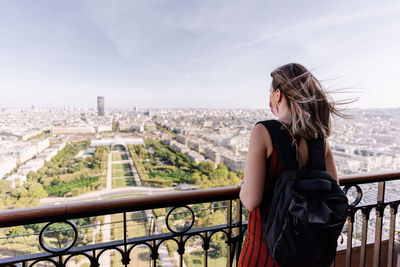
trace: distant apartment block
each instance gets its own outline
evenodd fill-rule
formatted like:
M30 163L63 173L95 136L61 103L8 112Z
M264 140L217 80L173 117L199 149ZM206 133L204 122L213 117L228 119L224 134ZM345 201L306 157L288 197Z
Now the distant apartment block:
M53 147L48 148L41 153L37 155L36 156L37 159L42 159L47 162L51 160L59 151L59 149L58 148L53 146Z
M94 127L96 133L107 132L111 132L112 130L112 125L99 125Z
M37 129L36 130L18 131L6 131L4 130L0 132L0 135L9 136L14 136L23 140L24 141L28 140L28 139L37 135L43 132L41 131L43 130Z
M0 158L0 179L2 178L12 171L17 165L17 161L16 157L11 156L8 156Z
M217 148L210 148L208 147L204 149L204 155L206 159L209 159L215 163L215 164L219 164L221 159L220 160L221 155L221 151L216 149Z
M204 156L203 156L200 154L194 151L187 151L185 154L188 158L198 164L200 162L205 160Z
M177 135L176 137L176 141L186 146L188 145L188 138L182 135Z
M93 126L78 126L74 127L72 126L70 127L53 127L52 132L52 134L60 135L75 134L93 134L97 132Z
M116 145L121 145L125 147L128 145L141 145L145 144L143 138L139 137L141 138L122 138L114 139L116 138L110 139L101 139L91 140L90 146L108 146L112 147Z
M227 166L227 168L231 171L233 171L244 170L246 162L245 160L237 159L236 160L235 155L221 155L221 163Z
M170 142L171 147L178 151L179 152L184 153L189 151L189 148L184 145L181 144L173 141Z
M138 132L144 132L145 128L143 124L133 124L135 125L131 125L129 128L129 130L134 130Z
M188 145L191 149L196 151L200 153L204 153L204 144L200 143L200 141L198 140L194 140L192 139L188 141Z
M47 139L42 139L38 140L32 141L22 145L22 144L17 147L15 151L11 153L16 156L17 163L20 164L32 158L50 146L49 140Z

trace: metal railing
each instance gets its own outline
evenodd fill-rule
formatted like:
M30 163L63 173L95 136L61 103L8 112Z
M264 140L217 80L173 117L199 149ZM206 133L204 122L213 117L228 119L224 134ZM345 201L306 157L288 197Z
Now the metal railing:
M351 188L355 189L355 196L354 200L350 205L348 209L347 222L347 243L345 257L339 264L337 259L335 266L358 266L362 267L367 266L379 267L384 266L399 266L400 263L394 257L396 217L400 200L400 194L394 199L385 199L385 189L388 182L400 179L400 172L390 172L381 172L368 175L348 175L340 178L340 185L344 186L344 190L347 194ZM355 216L357 212L361 212L362 218L362 225L360 245L355 247L353 245L354 238L353 234L355 222ZM363 201L364 192L361 185L377 183L376 194L376 200L372 201ZM371 211L375 209L375 231L373 244L368 245L367 241L368 233L368 226L371 219ZM390 209L389 230L388 239L384 240L382 234L384 218L384 212L387 207ZM353 251L357 249L357 258L358 262L354 262ZM382 250L385 246L385 251Z
M148 247L151 266L163 265L160 255L160 249L168 240L174 242L177 248L178 259L175 263L179 266L185 266L184 261L185 250L189 239L196 237L200 240L203 255L202 266L208 266L210 246L213 237L217 233L222 233L226 240L226 266L232 266L237 264L247 223L243 218L242 207L241 203L238 199L240 189L237 185L229 187L168 193L146 196L140 196L115 199L57 205L31 208L0 211L0 228L11 227L41 223L48 223L41 226L38 241L41 252L13 256L0 259L0 266L31 266L48 262L56 266L66 266L73 257L80 255L92 266L101 266L100 257L112 249L121 257L120 265L132 266L132 250L141 245ZM372 266L376 267L385 266L396 266L397 260L394 253L395 249L396 218L400 197L390 200L385 199L385 188L388 182L400 179L400 172L383 172L367 175L348 175L340 178L340 184L348 195L354 195L354 201L350 204L344 237L346 246L343 250L338 249L337 255L334 266ZM81 228L72 221L75 219L106 215L119 214L123 217L119 222L122 226L122 238L105 242L101 240L92 244L76 245ZM130 219L126 216L132 212L149 211L160 208L169 208L164 217L166 231L154 232L154 223L158 221L155 215L151 220L151 226L145 235L131 238L127 235ZM205 209L193 209L196 204L207 203L224 202L225 216L225 222L214 225L196 226L196 212L201 212ZM54 247L46 243L46 233L57 231L62 231L66 229L50 230L53 224L61 221L69 229L69 234L64 234L64 238L69 238L69 242L63 246ZM376 200L372 203L366 203L362 198L366 196L362 189L364 184L376 184ZM372 219L371 210L375 210L375 233L372 245L367 242L369 223ZM384 212L385 208L390 208L389 231L388 239L383 239ZM354 236L355 217L357 213L361 213L361 235ZM177 219L181 227L177 229L170 222L172 217ZM181 213L185 213L189 219L184 221L179 217ZM179 208L186 211L178 212ZM60 239L53 242L60 243Z
M183 257L188 240L194 237L200 238L203 251L203 265L208 266L208 253L210 249L213 237L218 233L222 233L225 237L227 250L226 255L226 266L231 266L238 260L246 224L242 222L242 204L238 200L239 186L230 187L169 193L146 196L129 197L117 199L95 201L40 207L0 211L0 227L12 227L22 225L31 225L37 223L48 223L42 227L38 236L38 242L43 252L16 256L0 259L0 266L33 266L37 264L51 263L55 266L66 266L72 258L79 255L85 257L91 266L101 266L101 261L100 257L109 251L113 250L120 254L121 261L119 265L130 266L132 250L141 245L146 247L150 250L151 266L158 266L163 264L160 258L160 248L168 240L175 242L179 256L177 265L184 266ZM79 238L79 228L72 219L85 218L95 216L109 215L111 214L122 214L122 239L79 246L73 246ZM167 231L160 232L150 231L147 235L128 239L127 233L129 220L126 214L138 211L147 211L160 208L169 208L164 220ZM190 206L194 204L223 201L224 205L211 209L214 211L222 208L226 210L226 222L222 224L193 228L196 220L195 212L204 212L204 209L195 210ZM49 230L54 223L63 223L65 228L69 228L69 234L63 234L71 239L63 246L54 247L46 243L46 233L68 231L67 229ZM184 223L178 223L184 227L176 229L171 222L171 217L187 212L189 220ZM146 216L150 218L154 222L154 217ZM187 211L177 211L183 208ZM55 240L58 245L61 240Z

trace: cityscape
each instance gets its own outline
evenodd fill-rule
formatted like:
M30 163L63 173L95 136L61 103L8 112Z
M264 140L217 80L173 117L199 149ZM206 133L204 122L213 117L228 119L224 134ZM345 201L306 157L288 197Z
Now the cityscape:
M258 121L274 118L267 110L235 109L142 109L135 107L131 109L105 109L105 97L97 97L97 108L56 108L52 109L34 108L0 108L0 188L4 201L0 204L2 209L20 208L133 196L225 186L238 184L243 177L251 128ZM334 118L333 131L328 141L332 149L339 177L344 175L396 170L400 168L400 137L394 134L400 131L400 109L353 109L346 112L352 117L348 119ZM87 240L111 241L120 234L113 228L120 218L107 214L103 219L89 222L95 227L88 233L92 237ZM166 223L158 220L162 215L148 210L133 217L135 232L151 227L155 233L161 233ZM377 184L360 185L364 193L362 204L375 203L377 192ZM177 256L168 257L172 246L160 246L160 259L164 266L174 266ZM32 246L26 233L16 231L12 233L2 232L9 239L24 236L21 251ZM387 183L385 199L397 199L399 184L395 181ZM362 230L362 215L356 214L354 227L356 235ZM101 262L105 265L115 261L115 255L107 252ZM385 222L382 235L387 238L389 226L389 212L385 212ZM373 242L374 231L370 229L367 242ZM0 252L4 256L8 255L10 248ZM376 221L370 220L369 225L373 229ZM353 242L356 246L362 240L355 238ZM356 191L347 195L355 198ZM221 221L222 215L214 221ZM340 246L345 246L346 242L342 242ZM76 264L85 264L77 260Z
M16 179L26 182L26 175L31 171L35 172L65 147L66 143L81 140L97 140L115 138L158 138L197 163L208 160L216 165L223 163L231 171L244 170L251 128L257 121L274 118L267 110L225 109L151 109L141 110L135 107L130 110L124 109L104 110L104 97L98 97L98 108L67 108L41 109L33 107L28 109L16 108L0 109L0 148L0 177L14 185ZM400 169L400 137L396 134L400 129L400 109L356 109L347 111L352 117L348 119L337 118L333 119L333 132L328 141L333 151L337 170L339 175Z

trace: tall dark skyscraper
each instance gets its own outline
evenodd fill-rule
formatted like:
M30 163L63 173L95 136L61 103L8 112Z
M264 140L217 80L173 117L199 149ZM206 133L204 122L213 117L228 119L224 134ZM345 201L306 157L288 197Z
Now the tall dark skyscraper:
M105 112L104 111L104 97L102 96L98 96L97 98L98 114L100 116L104 116Z

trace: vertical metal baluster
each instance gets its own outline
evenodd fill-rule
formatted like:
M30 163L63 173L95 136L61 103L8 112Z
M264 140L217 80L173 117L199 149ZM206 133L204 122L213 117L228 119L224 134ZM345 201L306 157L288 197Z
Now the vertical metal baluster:
M383 218L384 207L383 202L384 202L385 186L385 182L379 182L378 185L377 202L377 206L375 207L376 211L376 220L375 237L374 252L373 257L374 255L373 262L373 267L379 267L380 265L381 246Z
M239 227L236 232L238 237L238 242L236 246L236 266L238 266L239 259L242 246L243 239L242 222L242 204L240 200L241 199L237 199L236 206L236 223L238 223Z
M209 243L208 239L207 232L205 232L203 233L204 241L204 246L203 244L204 252L204 267L207 267L208 265L208 255Z
M123 212L123 221L124 237L124 254L126 258L122 260L124 261L124 264L126 266L128 266L130 259L129 255L127 251L127 225L126 212Z
M59 267L63 267L64 266L62 258L62 255L59 256L59 261L58 265Z
M153 267L156 267L156 263L157 259L158 256L153 255L155 254L158 255L158 248L160 247L157 247L157 250L155 250L156 246L156 240L153 240L153 252L152 250L153 256L152 254L153 258Z
M178 249L179 257L179 266L182 267L183 267L183 258L184 250L185 250L183 246L183 237L181 234L179 237L179 245Z
M347 219L348 225L347 240L346 259L346 267L351 267L352 249L352 241L353 229L354 217L355 209L351 208L350 208L348 212L349 213Z
M368 223L369 217L371 208L362 208L362 221L363 219L362 226L362 234L361 245L360 258L360 262L359 266L361 267L365 267L366 261L366 245L367 241Z
M398 209L398 205L394 204L391 204L390 207L391 216L390 219L390 230L389 235L388 254L388 261L387 266L390 267L392 266L393 262L394 242L395 229L396 221L396 217Z
M91 265L89 266L98 266L100 265L98 260L96 256L96 250L93 250L92 253L93 253L93 257L91 261Z
M232 200L228 200L227 203L227 223L229 228L228 230L228 234L227 238L228 242L228 245L227 250L228 248L227 255L227 266L231 267L233 263L232 260L233 259L232 256L233 251L232 250L233 246L233 242L231 242L232 238L232 227L231 229L232 223Z

